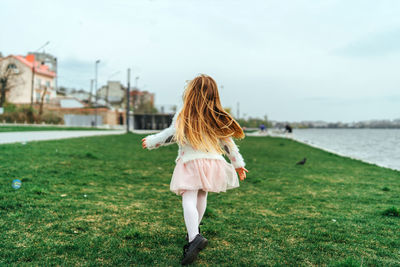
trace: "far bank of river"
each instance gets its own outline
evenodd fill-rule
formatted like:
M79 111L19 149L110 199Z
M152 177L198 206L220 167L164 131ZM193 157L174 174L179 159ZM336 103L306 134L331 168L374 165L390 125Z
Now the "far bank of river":
M358 159L381 166L393 169L400 170L400 129L294 129L293 135L293 139L342 155Z

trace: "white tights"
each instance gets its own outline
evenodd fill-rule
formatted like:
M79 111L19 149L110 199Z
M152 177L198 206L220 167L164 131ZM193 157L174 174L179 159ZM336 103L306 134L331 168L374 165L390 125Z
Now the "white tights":
M182 196L182 202L184 217L185 222L188 233L189 239L190 243L195 237L199 233L198 228L203 216L206 209L207 199L207 192L200 190L193 190L195 191L189 190L191 191L185 191Z

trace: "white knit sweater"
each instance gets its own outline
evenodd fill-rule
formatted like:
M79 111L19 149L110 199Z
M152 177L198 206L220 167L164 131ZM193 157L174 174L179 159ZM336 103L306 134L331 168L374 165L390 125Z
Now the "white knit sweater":
M166 146L172 144L176 142L174 137L176 130L175 126L176 120L178 115L181 110L179 110L174 116L172 122L170 126L159 133L152 135L146 136L146 147L150 150L155 149L161 146ZM225 160L224 157L216 152L205 152L198 150L194 149L192 146L187 144L188 145L179 145L179 149L177 159L176 157L176 162L181 158L184 163L191 160L204 158L209 159L216 159ZM225 153L230 160L232 165L236 168L244 167L245 163L242 156L239 152L239 150L232 138L229 138L233 146L231 146L225 141L221 139L220 144L221 148L225 151Z

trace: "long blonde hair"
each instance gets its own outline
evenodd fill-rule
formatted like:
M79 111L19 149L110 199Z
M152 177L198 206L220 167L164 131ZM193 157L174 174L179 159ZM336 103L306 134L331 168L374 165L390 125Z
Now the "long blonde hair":
M240 126L229 113L224 110L220 102L217 84L211 77L201 74L189 82L183 96L183 107L177 118L176 134L175 137L177 142L182 145L189 143L195 149L201 150L206 152L213 151L220 153L224 153L219 144L220 139L230 140L227 137L244 138L244 132Z

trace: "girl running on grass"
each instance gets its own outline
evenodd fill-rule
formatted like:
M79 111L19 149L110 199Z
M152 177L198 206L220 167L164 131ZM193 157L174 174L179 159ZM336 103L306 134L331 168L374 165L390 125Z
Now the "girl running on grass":
M239 187L239 181L236 172L239 174L240 180L244 180L248 171L244 168L245 163L232 137L244 139L244 132L238 123L221 107L217 84L212 78L206 75L200 75L189 82L183 96L183 107L176 112L170 127L157 134L151 135L142 139L142 147L150 150L163 146L169 145L176 142L179 147L178 155L170 186L171 191L182 196L183 215L188 234L187 236L188 242L184 247L182 263L183 265L192 263L196 258L200 250L206 247L208 242L200 233L199 225L206 209L207 197L208 192L225 192L229 189ZM232 164L227 163L222 155L224 153L230 160Z

